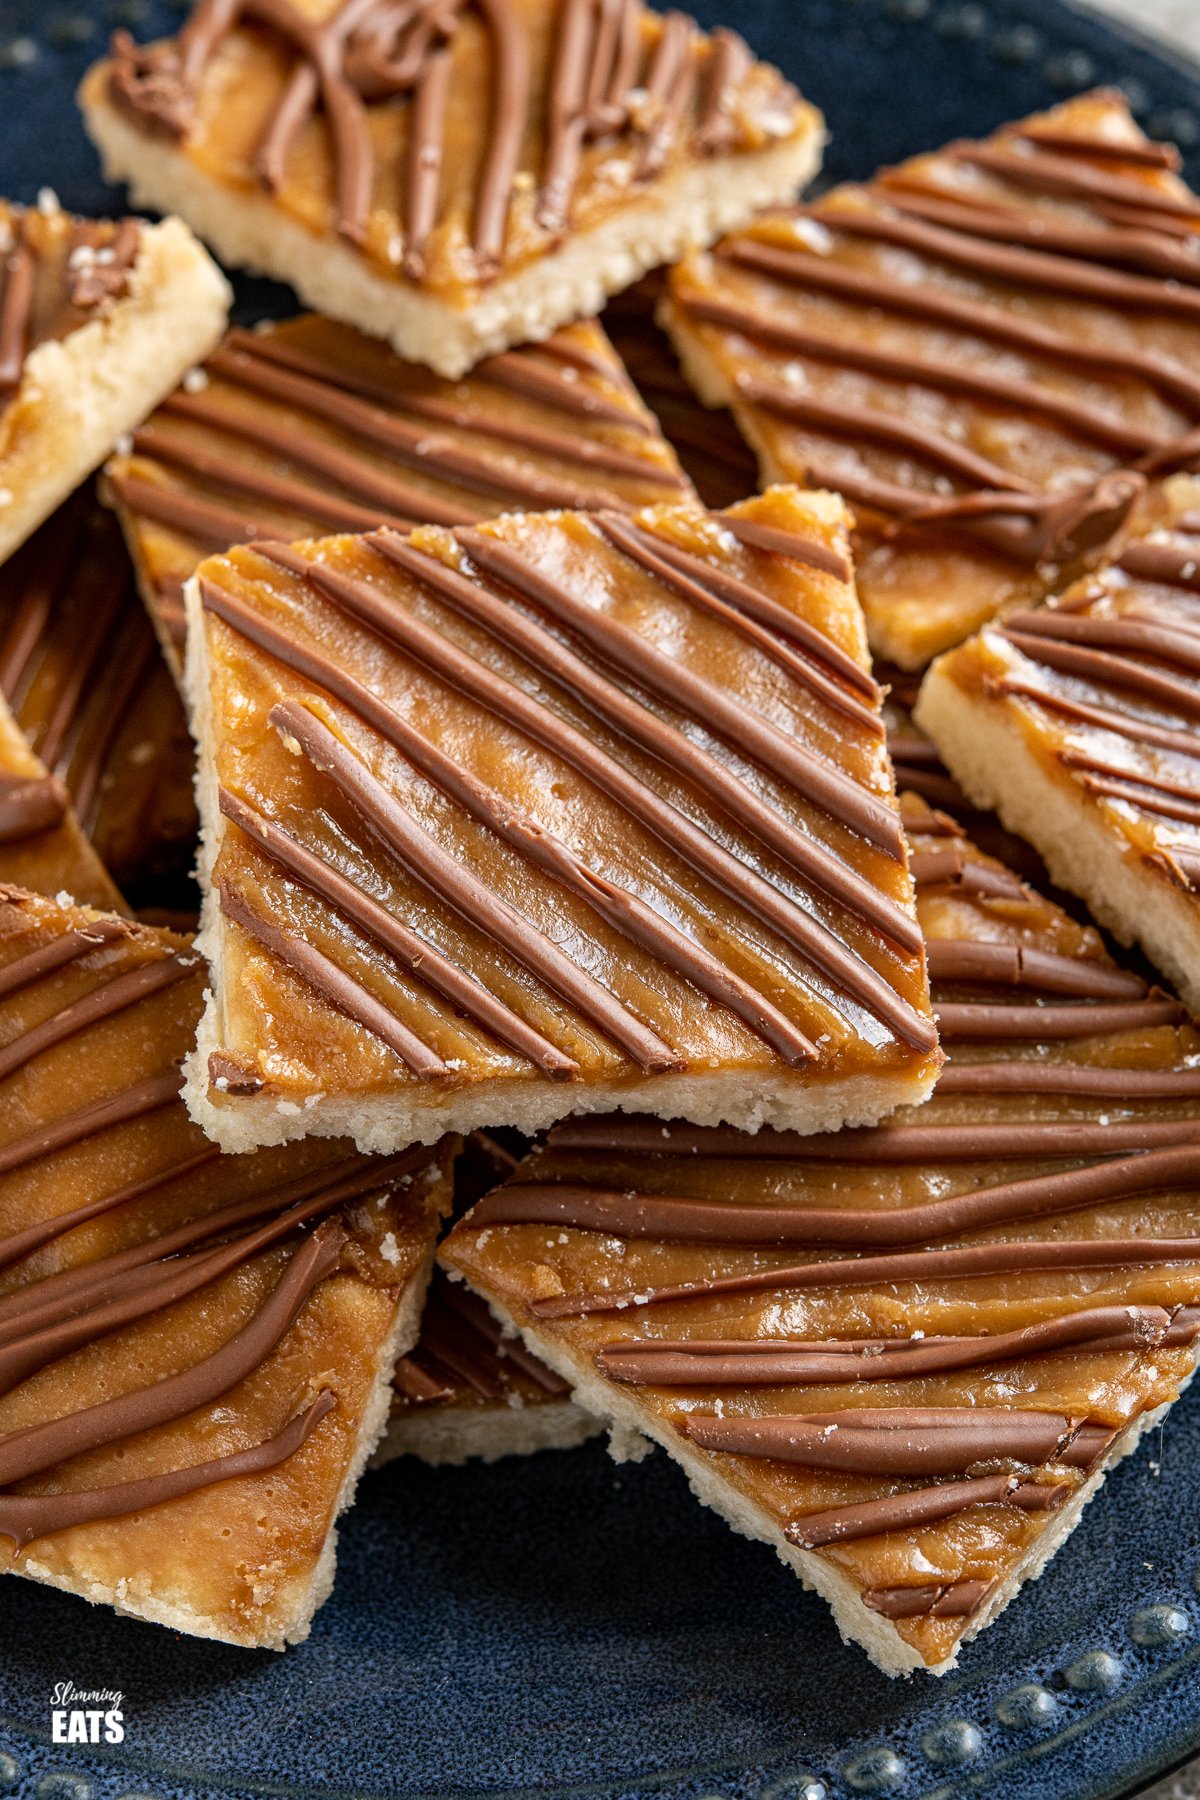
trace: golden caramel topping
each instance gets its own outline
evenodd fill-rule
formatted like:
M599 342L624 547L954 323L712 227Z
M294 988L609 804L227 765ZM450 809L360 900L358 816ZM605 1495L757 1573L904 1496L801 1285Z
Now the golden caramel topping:
M442 1254L596 1408L661 1440L691 1471L701 1492L741 1528L766 1538L834 1603L840 1626L891 1671L944 1665L1007 1598L1006 1582L1043 1553L1059 1514L1190 1375L1200 1323L1200 1037L1178 1004L1112 962L1100 942L913 797L905 811L937 1016L949 1059L932 1100L873 1129L806 1137L765 1129L754 1134L618 1115L569 1120L454 1228Z

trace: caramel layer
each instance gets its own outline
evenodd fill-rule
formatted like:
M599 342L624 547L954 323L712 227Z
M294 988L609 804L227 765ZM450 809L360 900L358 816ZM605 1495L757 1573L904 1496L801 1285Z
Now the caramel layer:
M954 858L943 879L921 884L917 908L929 948L935 1012L969 1006L998 1030L948 1047L949 1064L931 1102L875 1129L808 1138L620 1116L569 1120L453 1229L442 1255L597 1405L657 1436L720 1490L736 1519L812 1555L802 1570L836 1601L844 1630L866 1631L848 1595L892 1622L897 1641L886 1666L945 1665L963 1635L987 1620L999 1593L1124 1433L1175 1395L1191 1369L1200 1328L1200 1163L1194 1105L1200 1035L1175 1011L1161 1022L1113 1017L1113 1006L1142 1004L1143 981L1111 963L1099 939L977 850L915 797L904 811L915 861ZM1035 1026L1045 1011L1073 1010L1080 1028L1047 1041ZM1014 1037L1008 1023L1017 1009L1031 1028Z
M543 344L486 359L464 380L449 383L393 354L384 344L313 314L257 331L233 330L218 351L133 434L131 449L108 463L108 482L138 566L141 585L177 674L181 668L184 637L182 586L204 555L256 539L294 540L385 525L469 524L507 510L605 506L623 510L690 493L689 485L598 325L569 326Z
M469 530L240 551L200 569L216 783L225 824L212 872L222 963L217 1046L276 1098L312 1093L381 1096L401 1083L433 1085L442 1096L479 1081L629 1084L652 1076L740 1070L805 1085L926 1065L935 1047L872 684L863 666L836 515L780 493L723 516L667 507L625 518L531 515Z
M14 1569L183 1628L235 1642L277 1644L306 1628L313 1579L352 1466L406 1289L427 1266L443 1187L436 1152L416 1151L380 1162L330 1140L250 1157L224 1158L190 1121L179 1099L179 1063L193 1039L207 974L184 939L6 888L0 909L0 1533L14 1542Z
M707 396L726 396L767 477L838 487L856 509L860 591L874 648L907 668L916 668L999 613L1035 601L1097 558L1120 532L1145 482L1189 461L1200 404L1195 368L1200 329L1200 206L1174 171L1174 158L1142 137L1119 95L1097 92L980 143L957 143L884 172L868 186L837 188L815 205L766 215L709 254L688 257L672 274L667 319L686 363ZM1049 131L1055 149L1035 148L1030 134ZM1131 205L1140 213L1136 228L1120 220Z
M301 9L285 0L200 0L177 37L139 48L122 32L90 83L145 134L178 144L198 171L234 190L267 192L286 218L359 248L376 276L434 291L454 305L468 305L497 273L518 270L553 248L565 234L598 226L663 176L699 158L748 152L797 133L812 117L787 83L727 30L706 37L681 13L659 18L633 0L484 0L447 6L326 4Z

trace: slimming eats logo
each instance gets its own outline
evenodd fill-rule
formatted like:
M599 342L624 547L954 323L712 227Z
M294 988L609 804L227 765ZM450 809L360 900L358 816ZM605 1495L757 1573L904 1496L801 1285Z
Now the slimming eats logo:
M77 1689L72 1682L58 1682L54 1688L51 1697L51 1739L56 1744L118 1744L124 1742L123 1692L104 1689L86 1691Z

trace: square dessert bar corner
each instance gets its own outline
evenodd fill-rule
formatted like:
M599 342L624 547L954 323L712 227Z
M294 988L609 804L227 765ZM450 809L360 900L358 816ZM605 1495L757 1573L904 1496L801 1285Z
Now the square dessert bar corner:
M929 1091L939 1063L904 845L847 552L845 511L836 497L780 489L716 515L689 503L621 513L514 515L472 527L244 548L202 564L189 586L189 689L201 750L203 944L214 981L186 1091L193 1114L229 1149L316 1133L348 1133L374 1151L488 1124L537 1129L574 1110L633 1106L670 1115L817 1130L872 1119Z
M544 338L565 320L597 313L608 293L750 218L757 207L787 199L816 172L824 137L820 115L730 30L704 35L682 12L656 16L635 0L492 0L408 9L344 0L219 4L201 0L176 37L139 48L122 32L80 89L85 120L111 178L128 180L139 203L178 210L231 263L289 280L309 305L390 341L400 353L453 377L509 344Z
M173 1629L246 1646L280 1648L303 1637L332 1584L336 1522L386 1422L395 1356L414 1344L440 1214L449 1207L448 1146L367 1160L346 1143L320 1140L242 1157L223 1157L190 1120L179 1098L180 1062L193 1041L207 976L186 938L6 886L0 892L0 1526L8 1570Z
M216 343L225 327L229 286L200 244L178 217L152 224L127 217L119 222L80 219L61 211L50 195L37 209L0 203L0 536L0 563L97 467L123 433L132 429Z
M1004 823L1034 844L1057 883L1083 898L1095 916L1124 942L1139 943L1196 1012L1200 1004L1200 482L1181 474L1165 483L1143 535L1130 539L1112 561L1044 606L1015 611L935 662L923 681L915 715L973 801L997 809Z
M1194 458L1200 409L1200 202L1179 177L1177 152L1145 138L1117 93L1096 92L1002 129L985 141L958 141L805 205L766 213L707 253L689 255L672 271L664 316L693 385L709 405L730 405L768 480L790 480L840 490L855 509L859 590L874 651L905 669L918 669L1000 613L1035 603L1100 560L1146 491Z

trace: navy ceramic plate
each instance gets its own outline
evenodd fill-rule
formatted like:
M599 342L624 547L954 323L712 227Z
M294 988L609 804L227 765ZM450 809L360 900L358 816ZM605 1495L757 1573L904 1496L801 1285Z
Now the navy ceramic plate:
M661 1452L642 1465L617 1469L598 1446L482 1468L435 1472L403 1463L368 1478L342 1534L338 1585L306 1644L281 1658L182 1639L19 1581L0 1581L0 1794L35 1800L167 1800L274 1795L330 1800L534 1795L681 1800L843 1800L878 1793L904 1800L1111 1800L1200 1748L1200 1392L1173 1413L1164 1436L1121 1467L1053 1565L942 1681L890 1682L839 1641L828 1614L763 1547L740 1540L694 1502ZM833 135L828 174L851 176L960 133L976 134L1096 81L1122 84L1149 130L1178 140L1200 178L1200 73L1048 0L691 0L705 23L732 22L826 109ZM44 184L83 212L112 206L71 104L74 83L114 23L148 36L174 28L179 11L147 0L0 0L0 192L30 201ZM122 1691L126 1742L106 1752L51 1744L52 1692L59 1682ZM287 301L280 291L247 284L239 302L246 318Z

